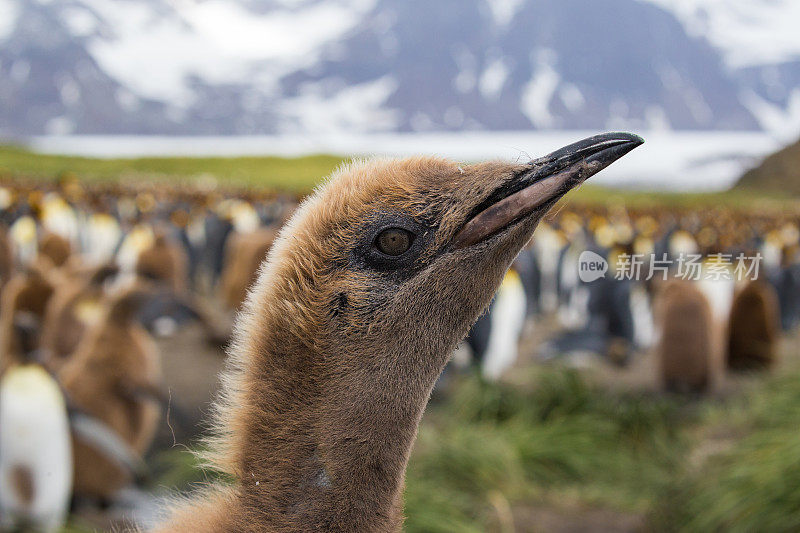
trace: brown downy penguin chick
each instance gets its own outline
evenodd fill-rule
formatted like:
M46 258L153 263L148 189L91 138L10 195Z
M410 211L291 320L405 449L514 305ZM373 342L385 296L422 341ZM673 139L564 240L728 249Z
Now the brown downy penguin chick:
M39 254L40 254L50 259L55 267L61 267L66 263L70 256L71 252L71 243L64 237L54 233L47 233L42 239L39 244Z
M689 393L705 392L711 388L717 375L717 368L722 364L714 361L715 348L714 343L714 323L711 312L711 308L704 294L691 281L671 280L661 286L655 303L656 311L656 320L659 326L660 336L656 349L661 382L665 390L672 392Z
M206 332L208 341L217 346L222 346L227 343L229 335L228 331L217 324L212 314L200 299L196 298L187 290L188 270L188 259L184 249L180 246L168 241L163 229L158 229L156 233L152 246L142 251L139 255L136 262L135 271L139 278L148 282L155 282L159 287L159 291L170 296L172 303L190 313L202 326Z
M34 265L29 266L25 271L14 276L5 286L0 297L0 375L9 365L22 362L22 357L39 348L39 341L47 305L53 293L56 284L51 275L52 266L47 258L39 258Z
M136 263L135 271L137 275L150 280L163 282L177 292L182 292L185 288L188 274L187 259L185 252L178 246L168 241L163 231L158 231L156 235L152 246L140 253Z
M246 297L248 289L256 280L260 266L265 260L278 231L272 228L262 228L253 232L236 234L230 239L226 247L226 257L221 278L220 292L223 301L229 309L236 310L240 308Z
M531 237L538 222L562 195L643 142L631 134L608 134L587 139L527 164L487 163L464 166L434 158L357 162L342 168L299 209L277 239L240 316L221 401L216 410L217 436L210 461L234 480L231 485L218 485L178 509L159 532L291 532L324 531L371 532L399 531L402 526L403 486L407 462L427 400L451 353L492 298L514 258Z
M152 338L135 320L136 311L147 296L143 291L134 288L116 298L109 306L103 318L87 332L74 353L60 369L59 378L71 402L85 413L101 421L114 431L137 453L144 454L154 438L161 408L151 395L161 386L161 374L159 354ZM73 432L74 476L74 493L79 496L108 499L132 480L131 472L83 441Z
M14 270L14 258L10 240L8 236L7 230L4 225L0 225L0 292L11 278Z
M777 294L772 287L759 280L753 280L737 293L733 301L728 328L727 367L739 371L765 369L771 367L775 359L776 344L778 340L780 326Z
M41 345L45 359L44 363L51 371L56 372L77 347L87 330L98 322L102 316L105 297L104 282L118 272L118 267L109 264L96 268L91 272L76 272L55 288L55 292L47 306L42 332Z

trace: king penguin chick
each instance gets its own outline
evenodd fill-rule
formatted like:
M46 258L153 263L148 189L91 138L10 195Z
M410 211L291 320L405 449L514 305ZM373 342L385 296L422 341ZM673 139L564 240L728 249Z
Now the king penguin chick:
M39 346L40 336L48 303L54 293L55 283L50 262L45 258L39 258L23 272L18 273L6 284L0 297L0 373L13 364L24 362Z
M137 454L143 454L152 442L160 414L160 406L152 400L152 394L161 384L160 358L154 341L135 320L138 309L147 296L140 289L131 289L114 299L101 320L85 334L75 352L61 368L59 378L69 398L75 406L90 416L95 417L117 433ZM78 495L107 501L113 497L114 493L132 480L130 472L74 435L73 442L75 473L74 492Z
M273 228L262 228L248 233L236 233L227 240L225 259L220 284L220 290L222 299L229 309L239 310L246 297L247 292L257 277L259 268L266 257L276 236L277 230Z
M6 283L10 280L14 270L14 261L13 252L7 230L3 225L0 225L0 292L1 292Z
M381 532L401 530L405 470L423 411L432 389L453 350L494 295L513 259L532 236L539 219L567 192L643 142L631 134L606 134L581 141L527 164L487 163L460 166L445 160L430 158L360 162L345 166L301 206L276 241L240 316L221 403L216 412L217 436L210 461L230 476L231 484L219 484L174 510L159 532L300 531Z
M142 251L137 258L135 270L136 274L146 279L162 282L175 291L180 293L184 291L188 277L187 261L185 252L177 245L169 242L163 231L156 231L152 246Z
M139 316L148 329L160 336L168 336L174 333L183 322L196 320L203 326L214 344L224 343L225 334L221 333L200 300L192 297L188 290L187 282L189 278L186 251L178 244L169 242L164 232L160 230L155 233L154 244L141 252L136 263L136 274L144 280L159 283L159 294L150 298Z
M667 391L685 393L702 393L710 389L718 376L717 371L722 363L714 360L717 352L714 346L714 322L710 305L705 296L691 281L671 280L664 283L655 303L660 335L657 346L657 354L661 383Z
M39 254L50 259L55 267L62 267L70 257L72 248L69 240L59 234L53 233L46 233L42 238L39 244Z
M764 282L753 280L737 293L733 301L728 328L727 365L731 370L754 370L770 368L774 362L776 346L778 340L780 325L778 299L774 289Z
M105 295L104 282L109 278L117 274L118 270L115 265L109 264L91 269L87 272L76 272L67 277L55 287L55 291L47 306L41 337L41 345L46 367L55 373L74 351L87 330L97 323L102 316Z

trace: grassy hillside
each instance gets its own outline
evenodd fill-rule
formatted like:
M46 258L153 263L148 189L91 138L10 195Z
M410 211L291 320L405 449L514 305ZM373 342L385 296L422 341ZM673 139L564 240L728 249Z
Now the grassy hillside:
M769 191L773 193L796 196L800 196L800 140L769 156L757 167L752 169L745 173L737 184L735 188L747 191Z

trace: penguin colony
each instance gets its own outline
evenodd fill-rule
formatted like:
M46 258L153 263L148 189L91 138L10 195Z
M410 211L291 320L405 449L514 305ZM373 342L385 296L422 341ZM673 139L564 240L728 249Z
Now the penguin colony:
M339 247L371 229L354 221L390 220L406 211L436 228L431 236L419 227L402 228L425 236L417 253L431 261L432 247L455 237L458 221L481 213L455 205L489 195L487 187L513 173L506 165L479 165L459 168L445 161L422 159L401 162L377 161L348 167L292 217L301 199L267 192L209 190L141 184L85 186L71 176L52 184L5 181L0 187L0 358L0 392L24 390L0 406L0 438L4 420L21 420L38 408L48 430L36 437L62 458L62 479L44 491L40 478L45 460L22 462L21 443L0 441L0 529L33 524L50 531L62 524L72 500L105 506L137 479L136 469L74 428L73 412L115 434L128 454L139 459L147 453L164 407L159 400L165 390L154 335L174 330L188 320L212 321L199 302L209 302L232 313L244 307L228 379L227 400L217 414L216 466L240 480L236 487L219 487L175 512L163 531L236 529L229 508L237 508L241 520L261 524L257 504L273 510L283 505L266 494L289 494L288 478L310 496L292 502L303 527L328 528L347 523L351 530L388 530L400 525L402 473L427 391L463 333L474 364L486 379L499 379L516 363L519 340L530 322L546 318L556 324L553 334L534 350L537 358L576 360L592 357L623 366L647 350L656 355L659 382L665 390L684 393L708 393L727 371L765 370L773 366L779 336L800 322L800 213L765 213L719 208L703 210L571 204L542 217L531 240L521 237L489 265L481 293L447 307L464 311L455 322L439 329L435 360L413 377L414 391L384 389L414 396L405 429L395 429L399 448L374 450L386 476L359 478L375 490L356 496L380 508L380 523L333 510L323 496L337 478L335 468L359 469L336 447L353 439L343 428L358 428L361 434L390 429L370 426L376 413L324 413L348 419L325 427L332 439L320 443L298 428L303 421L313 428L324 414L306 407L321 400L312 382L297 383L292 391L270 390L268 401L294 412L296 424L277 424L253 394L255 366L267 365L271 374L285 376L290 369L246 356L258 348L277 345L303 356L297 361L313 379L333 379L329 368L314 366L312 354L333 326L346 327L355 339L366 321L382 318L367 291L373 271L349 266ZM576 261L583 250L591 250L611 262L621 254L762 254L758 281L615 280L613 269L603 278L587 283L578 280ZM299 443L307 456L273 442L275 452L266 453L252 433L265 426L281 428L275 438ZM389 267L378 260L372 268L384 279L412 280L419 275L412 266L403 276L387 274ZM328 233L337 215L345 218L349 230L337 240ZM330 288L320 292L307 284L307 275L330 277ZM338 394L365 394L350 381L327 387ZM297 524L276 511L274 530L297 530ZM340 363L348 368L367 347L353 345ZM302 258L292 247L290 235L309 245ZM385 238L386 248L407 241L403 233ZM343 269L338 278L323 267L330 263ZM439 298L467 298L442 289ZM248 479L248 472L266 472L264 479ZM267 305L270 298L285 302L286 308ZM463 192L454 187L464 180L473 180ZM356 493L345 491L335 497L347 501ZM441 182L441 189L414 193ZM305 399L296 405L283 393ZM347 398L324 398L337 406ZM411 314L415 302L408 299L405 309ZM354 457L365 457L366 450L351 451ZM477 255L461 259L483 264ZM259 275L262 262L270 254L271 260ZM519 235L534 229L520 224ZM442 303L431 301L424 312ZM23 446L35 451L36 441Z
M63 524L70 506L90 507L111 505L142 476L143 458L151 446L167 396L161 373L161 359L154 336L191 320L199 322L213 343L223 345L227 337L225 321L217 323L198 295L222 291L222 277L247 290L268 248L244 267L219 262L229 242L265 230L283 220L293 208L295 199L273 195L226 195L157 187L84 187L71 178L52 185L14 182L0 184L0 351L0 531L31 528L55 532ZM230 300L231 314L241 301Z

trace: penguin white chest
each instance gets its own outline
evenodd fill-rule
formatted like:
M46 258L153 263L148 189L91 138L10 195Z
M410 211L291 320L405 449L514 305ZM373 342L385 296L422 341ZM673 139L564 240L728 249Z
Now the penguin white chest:
M499 378L503 372L512 366L516 360L518 353L518 344L525 322L527 304L525 292L518 275L510 270L497 293L494 305L491 309L491 330L485 355L482 370L484 377L493 380Z
M86 239L86 248L84 251L87 261L93 264L99 264L107 261L111 259L118 244L122 237L121 230L116 220L112 217L108 215L93 215L86 225L85 237Z
M56 531L62 526L66 518L72 487L73 470L70 433L66 406L61 391L51 376L39 366L31 365L9 369L0 381L0 516L2 528L11 528L20 522L31 524L44 531Z
M727 322L732 305L735 286L735 282L731 279L704 279L698 280L698 287L708 300L711 307L712 313L714 320L720 323Z

